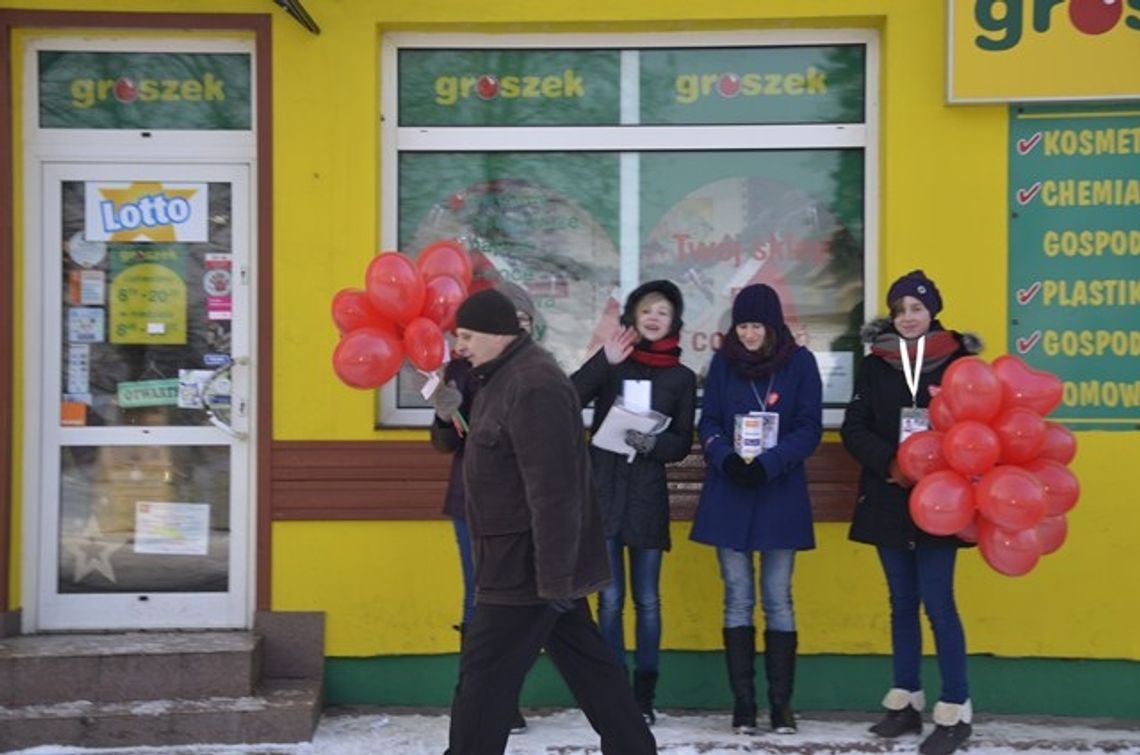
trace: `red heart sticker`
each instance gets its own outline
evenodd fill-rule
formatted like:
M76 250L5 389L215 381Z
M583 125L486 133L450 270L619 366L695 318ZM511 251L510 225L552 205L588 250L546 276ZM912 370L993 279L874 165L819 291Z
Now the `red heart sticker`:
M779 394L775 391L771 391L768 395L766 404L769 406L775 405L779 399Z

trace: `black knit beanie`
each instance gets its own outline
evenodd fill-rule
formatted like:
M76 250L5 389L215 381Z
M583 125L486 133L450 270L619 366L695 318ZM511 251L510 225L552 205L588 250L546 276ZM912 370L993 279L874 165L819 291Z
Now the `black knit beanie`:
M623 324L629 327L633 327L636 321L636 307L645 296L654 293L662 295L673 306L673 315L669 335L677 335L683 327L683 321L682 317L684 308L683 296L679 288L669 280L653 280L645 283L633 290L626 299L621 320Z
M456 314L456 327L482 333L500 335L518 335L521 331L515 304L503 293L494 289L484 289L469 296L460 306Z
M931 317L936 317L942 308L942 300L939 292L933 281L927 277L921 269L916 269L899 278L890 286L887 296L888 309L905 296L910 296L920 301L930 313Z

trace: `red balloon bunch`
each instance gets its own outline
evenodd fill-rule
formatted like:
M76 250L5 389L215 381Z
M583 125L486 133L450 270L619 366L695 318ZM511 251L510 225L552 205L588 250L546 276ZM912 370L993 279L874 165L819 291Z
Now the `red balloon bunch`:
M353 388L374 389L389 381L399 370L405 358L416 368L426 372L439 369L445 356L444 332L453 329L456 311L467 295L472 279L472 258L460 241L449 239L435 242L420 250L414 261L400 252L388 251L377 254L366 268L364 289L346 288L336 293L332 300L332 317L342 336L331 357L334 371L343 382Z
M1035 567L1041 556L1058 550L1067 536L1066 514L1079 499L1079 482L1067 466L1076 455L1076 439L1066 427L1043 419L1061 402L1062 382L1053 374L1032 369L1016 356L1002 355L989 364L975 357L956 360L945 371L939 393L932 398L930 409L932 429L909 436L899 447L897 459L901 472L918 481L908 497L911 516L920 528L935 535L954 535L977 544L984 561L997 571L1010 576L1025 574Z

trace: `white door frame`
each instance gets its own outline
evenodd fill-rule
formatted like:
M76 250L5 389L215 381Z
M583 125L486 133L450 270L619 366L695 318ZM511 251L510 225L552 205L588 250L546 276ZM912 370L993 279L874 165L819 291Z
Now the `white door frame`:
M256 392L257 303L256 299L257 221L256 127L240 132L168 131L112 131L37 128L36 53L42 49L93 49L118 52L145 51L248 52L255 63L252 40L173 39L152 37L52 38L29 39L25 47L23 97L23 175L17 193L24 198L22 242L19 246L23 271L23 340L19 352L23 364L22 521L22 631L26 633L56 629L252 627L256 579ZM231 353L249 360L235 368L235 383L244 383L245 439L235 440L215 426L152 428L60 428L58 419L59 375L59 345L60 305L58 294L44 298L52 273L45 270L46 260L60 255L57 227L50 227L44 200L47 189L58 190L61 169L69 180L82 180L88 165L93 171L91 180L114 180L114 169L127 178L162 169L165 180L187 180L176 175L221 176L217 180L234 183L234 247L244 247L244 263L235 262L235 316L240 305L247 327ZM44 598L46 589L55 589L59 488L58 448L72 433L82 433L83 444L241 445L240 452L231 454L230 590L221 599L189 601L160 593L136 594L68 595L62 614ZM155 431L167 431L157 441Z

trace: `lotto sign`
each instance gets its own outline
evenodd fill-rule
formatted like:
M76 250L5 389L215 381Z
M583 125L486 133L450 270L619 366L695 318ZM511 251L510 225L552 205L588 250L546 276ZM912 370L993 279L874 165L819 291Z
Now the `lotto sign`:
M160 243L165 242L203 242L208 240L208 185L203 183L171 183L137 181L133 182L88 182L85 187L85 240L93 241Z

